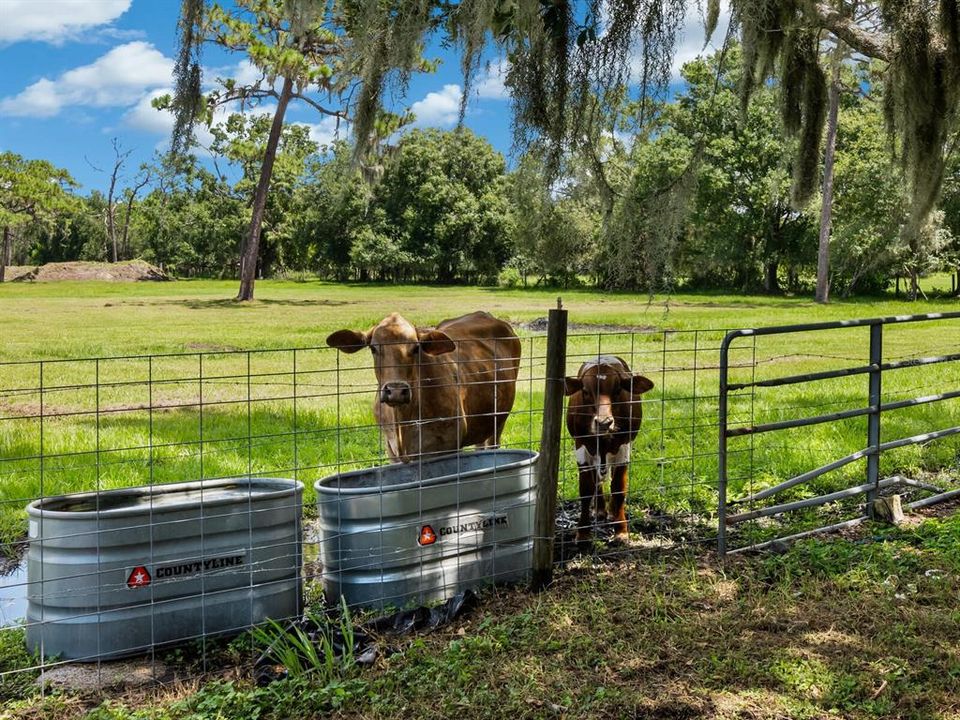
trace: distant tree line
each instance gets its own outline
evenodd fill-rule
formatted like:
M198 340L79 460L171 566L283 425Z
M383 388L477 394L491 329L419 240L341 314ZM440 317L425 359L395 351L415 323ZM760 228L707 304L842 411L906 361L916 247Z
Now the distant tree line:
M283 125L263 215L256 270L259 277L309 273L329 280L529 285L589 285L609 289L718 289L738 291L811 292L816 279L820 197L801 202L791 195L798 154L778 112L782 89L769 82L755 90L749 106L741 103L739 47L731 44L726 53L685 64L683 91L640 108L614 92L597 98L597 111L605 117L598 141L562 155L558 174L551 148L531 144L510 169L502 155L468 130L412 130L381 141L376 163L358 173L352 146L343 141L319 148L303 125ZM148 167L115 169L108 193L74 194L67 174L46 164L31 169L49 177L17 186L2 181L28 162L8 152L0 156L0 219L6 242L1 264L142 257L178 277L239 277L247 239L251 202L272 124L270 116L239 112L212 128L208 154L158 157ZM909 293L919 292L918 279L928 272L960 269L960 162L950 155L939 205L919 231L905 233L911 199L881 112L885 84L869 63L844 63L841 70L833 179L830 284L840 294L879 291L902 278ZM3 209L23 207L31 191L39 197L30 213Z

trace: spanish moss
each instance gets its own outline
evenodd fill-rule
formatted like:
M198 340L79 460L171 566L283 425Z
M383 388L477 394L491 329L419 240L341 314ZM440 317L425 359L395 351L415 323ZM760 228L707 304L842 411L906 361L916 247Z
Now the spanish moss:
M202 108L201 70L200 59L203 36L198 30L206 7L205 0L182 0L181 11L178 27L180 32L177 58L173 72L175 84L172 106L174 117L174 125L171 141L171 152L175 155L183 154L190 146L193 136L193 126Z

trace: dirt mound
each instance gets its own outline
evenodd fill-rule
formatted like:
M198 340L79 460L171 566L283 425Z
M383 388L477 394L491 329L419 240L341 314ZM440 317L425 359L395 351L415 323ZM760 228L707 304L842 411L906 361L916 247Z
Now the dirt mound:
M14 281L35 281L40 282L78 280L92 280L116 282L153 281L164 281L172 279L158 268L142 260L132 260L114 263L79 262L50 263L32 268L24 267L7 267L8 279Z
M576 323L568 323L568 331L615 333L654 332L656 328L650 325L640 325L634 326L610 324ZM516 327L533 332L546 332L548 328L548 318L544 316L528 322L515 323Z

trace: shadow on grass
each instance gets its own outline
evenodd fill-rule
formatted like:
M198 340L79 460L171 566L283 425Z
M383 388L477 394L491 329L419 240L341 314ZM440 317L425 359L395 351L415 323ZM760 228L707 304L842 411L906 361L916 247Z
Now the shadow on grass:
M234 308L303 307L334 307L355 304L349 301L343 301L327 299L292 299L272 298L256 299L250 302L241 302L231 298L202 299L196 298L185 298L181 299L167 299L151 304L179 306L195 310Z

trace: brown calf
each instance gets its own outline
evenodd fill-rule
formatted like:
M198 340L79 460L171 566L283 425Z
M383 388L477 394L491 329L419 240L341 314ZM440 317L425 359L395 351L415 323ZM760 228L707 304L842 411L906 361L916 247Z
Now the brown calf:
M638 433L642 418L641 395L654 387L648 378L632 372L624 359L612 356L602 356L582 364L577 376L565 378L565 393L570 397L566 418L568 431L575 441L575 453L578 465L581 512L577 532L578 543L589 540L591 533L590 507L595 500L597 522L606 522L608 515L602 484L609 467L611 474L610 516L614 530L613 542L622 542L628 539L625 505L631 444Z
M349 354L366 347L372 352L378 390L374 405L374 413L385 439L389 457L395 462L408 462L419 457L456 451L470 445L497 447L514 401L520 360L521 343L510 325L484 312L474 313L443 321L434 329L419 329L395 312L367 331L340 330L327 337L327 344Z

